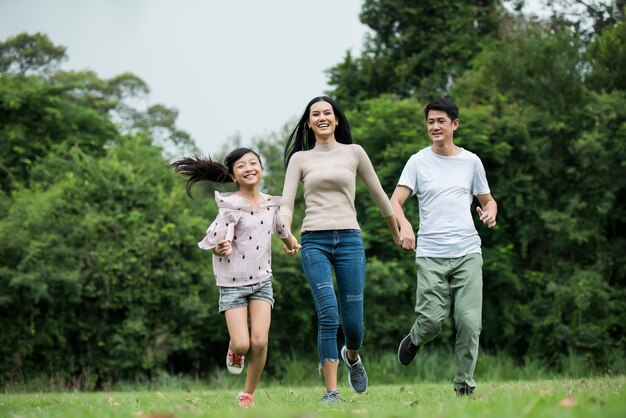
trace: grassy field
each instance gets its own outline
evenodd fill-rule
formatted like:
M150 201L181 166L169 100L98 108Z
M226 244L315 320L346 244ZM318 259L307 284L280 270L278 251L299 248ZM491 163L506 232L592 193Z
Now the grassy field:
M453 395L451 384L372 385L366 394L359 396L353 395L347 387L340 388L344 401L333 405L321 405L319 401L323 393L322 387L288 387L284 386L262 387L255 393L256 407L244 410L238 407L235 401L236 390L145 391L137 392L74 392L7 394L0 395L0 417L133 417L137 418L160 417L261 417L273 418L358 417L436 417L440 418L537 417L626 417L626 376L598 378L504 382L482 382L472 398L460 398Z

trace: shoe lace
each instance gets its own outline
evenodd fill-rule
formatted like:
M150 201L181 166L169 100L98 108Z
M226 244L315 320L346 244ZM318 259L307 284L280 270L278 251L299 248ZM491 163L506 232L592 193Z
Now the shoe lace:
M359 379L363 377L365 370L361 362L359 361L359 362L354 364L350 366L350 371L353 376L354 374L354 377Z
M243 358L245 357L237 355L234 351L231 350L228 354L229 354L229 360L232 365L234 365L241 366L243 363Z

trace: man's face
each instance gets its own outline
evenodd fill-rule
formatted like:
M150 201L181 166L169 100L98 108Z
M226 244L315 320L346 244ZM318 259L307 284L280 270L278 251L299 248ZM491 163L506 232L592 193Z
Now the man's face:
M427 128L428 134L433 143L439 143L452 142L454 131L458 128L459 122L458 118L453 121L452 122L446 112L438 110L429 110L427 120Z

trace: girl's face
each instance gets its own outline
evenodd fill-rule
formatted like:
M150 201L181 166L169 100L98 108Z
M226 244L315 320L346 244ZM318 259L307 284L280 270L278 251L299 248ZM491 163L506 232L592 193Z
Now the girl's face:
M259 159L254 153L248 152L239 159L234 162L232 169L233 173L232 178L238 183L240 187L253 186L257 185L261 182L263 175L263 168Z
M335 130L338 123L331 104L325 101L319 101L310 106L308 123L316 137L326 137L334 135Z

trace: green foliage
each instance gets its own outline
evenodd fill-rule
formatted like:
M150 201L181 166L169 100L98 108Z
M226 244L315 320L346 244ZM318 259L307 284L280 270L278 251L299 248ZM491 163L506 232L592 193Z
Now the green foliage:
M59 63L66 59L65 47L56 46L50 41L46 35L39 33L32 35L24 33L10 38L4 42L0 42L0 73L25 75L29 74L48 75L56 70Z
M68 87L47 83L38 77L4 76L0 75L0 183L4 192L9 192L17 185L27 185L30 178L30 172L40 159L59 147L78 146L94 156L101 155L105 144L117 137L117 131L108 117L90 108L75 103L65 96L68 91Z
M219 319L212 315L216 310L216 291L211 274L205 273L209 263L206 255L189 245L201 237L199 226L207 221L190 209L182 187L161 157L159 149L150 145L150 137L125 137L123 144L111 146L103 158L95 159L75 147L68 152L51 155L37 167L38 176L58 179L49 187L36 184L31 188L15 191L11 209L0 225L1 235L15 237L0 244L0 253L4 262L1 271L3 289L2 316L16 325L2 335L2 370L30 373L43 363L49 371L63 370L69 375L82 376L87 386L100 385L104 381L130 377L164 368L171 356L178 355L200 364L204 359L198 344L211 344L213 338L221 338L220 333L210 332L206 328Z
M406 0L365 0L360 16L361 21L375 32L366 41L361 56L355 58L348 52L342 62L329 70L329 83L333 88L332 95L347 108L358 108L363 100L387 93L405 97L416 95L438 95L448 90L449 85L467 69L471 59L483 48L489 45L489 40L496 35L500 18L497 1L487 0L441 1L435 3Z
M623 69L626 62L626 26L623 22L619 22L613 26L607 27L601 34L601 36L596 37L589 48L589 59L592 63L591 73L588 78L588 84L596 91L601 90L610 91L617 90L626 91L626 75Z

